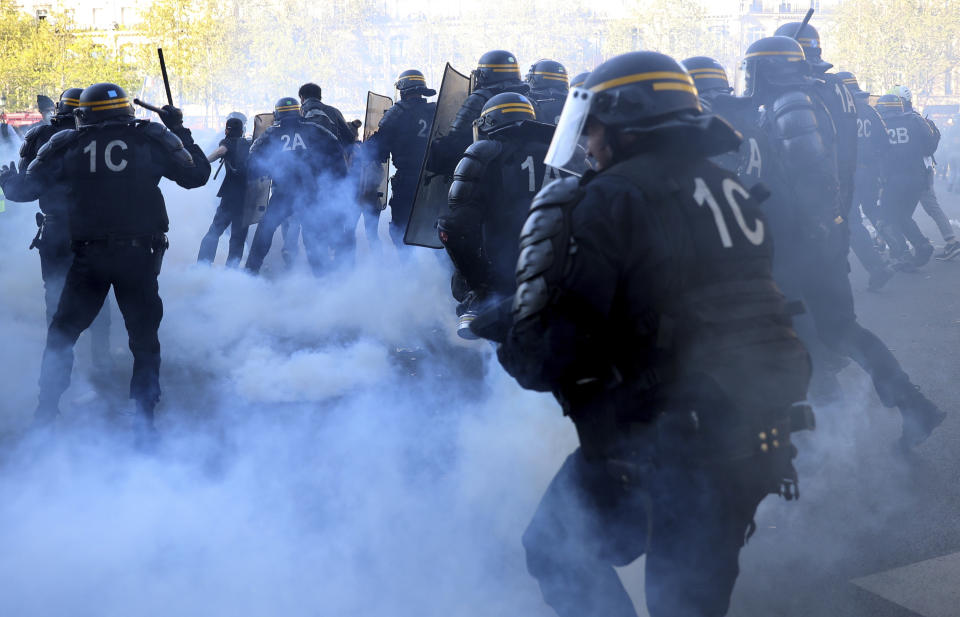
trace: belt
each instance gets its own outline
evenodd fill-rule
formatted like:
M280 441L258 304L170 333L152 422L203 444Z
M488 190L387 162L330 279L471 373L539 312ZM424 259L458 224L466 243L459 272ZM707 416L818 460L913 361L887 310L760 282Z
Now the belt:
M153 248L158 239L165 238L163 233L158 235L127 237L113 237L78 240L72 241L72 248L76 249L78 248L104 246L142 248Z

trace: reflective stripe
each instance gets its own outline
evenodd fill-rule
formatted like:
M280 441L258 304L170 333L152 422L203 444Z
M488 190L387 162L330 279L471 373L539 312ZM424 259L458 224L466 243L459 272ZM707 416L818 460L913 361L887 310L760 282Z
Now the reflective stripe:
M105 110L118 109L130 107L130 104L127 102L117 102L117 103L106 105L91 106L89 111L101 111Z
M288 105L290 106L286 106L278 107L277 106L276 111L288 111L299 110L301 106L297 105Z
M129 104L129 99L125 98L119 98L115 99L111 99L98 101L91 101L82 104L93 109L97 109L106 106L111 106L119 104Z
M618 86L645 81L652 81L664 79L673 79L684 82L692 86L694 85L693 79L689 74L680 72L658 71L660 72L654 72L640 73L626 76L600 83L590 88L590 92L600 92Z
M527 112L531 115L535 116L535 112L532 105L519 102L511 102L494 106L487 109L482 112L480 116L484 116L491 112L503 109L504 113L517 112Z
M416 75L411 75L407 76L399 76L398 81L406 80L410 80L421 81L425 82L425 77Z
M519 70L519 65L515 63L513 64L478 64L478 68L514 68Z
M78 99L70 98L66 98L61 101L69 105L75 106L79 106L80 103Z
M699 94L695 87L690 85L672 82L657 82L653 84L653 91L670 90L675 90L688 92L696 96Z
M539 71L535 71L531 74L543 76L547 78L552 78L560 80L567 81L568 77L566 73L560 73Z
M788 56L798 61L804 60L804 56L801 52L791 51L770 51L768 52L754 52L746 55L745 58L749 58L761 56Z

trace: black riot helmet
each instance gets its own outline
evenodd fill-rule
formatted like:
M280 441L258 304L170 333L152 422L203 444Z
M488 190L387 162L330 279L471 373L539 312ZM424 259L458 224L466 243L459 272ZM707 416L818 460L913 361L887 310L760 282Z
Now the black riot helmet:
M569 86L568 74L564 66L560 63L554 60L546 59L541 59L531 66L525 78L525 80L533 90L546 90L551 89L566 92Z
M581 87L572 88L566 102L545 160L546 164L554 168L574 170L579 163L576 158L583 149L582 139L589 120L602 124L609 131L636 136L633 150L676 149L711 156L736 148L742 139L728 124L714 116L703 114L698 94L693 79L676 60L666 55L650 51L639 51L619 55L601 64L590 74ZM630 152L622 151L617 157L629 156Z
M427 87L426 80L422 72L414 69L410 69L401 72L395 84L401 95L401 96L410 95L420 95L428 97L436 94L436 91Z
M853 95L858 97L867 96L867 93L862 90L859 86L858 80L856 78L851 72L843 71L835 73L835 76L842 81Z
M495 50L484 53L479 59L475 75L475 80L477 87L482 88L498 83L512 81L520 81L521 77L518 63L516 57L510 52L502 50Z
M79 106L79 99L84 89L78 88L69 88L61 93L59 101L56 106L56 115L59 117L72 117L75 109Z
M778 27L774 34L776 36L782 36L792 38L798 41L804 52L807 63L817 72L822 73L833 67L833 65L822 60L821 55L822 51L819 33L813 26L808 23L798 32L802 22L789 22Z
M880 115L885 117L904 113L904 106L902 98L894 94L886 94L879 97L876 104L876 108Z
M78 127L95 125L112 119L133 120L134 116L134 109L131 102L126 93L120 86L110 83L98 83L85 88L78 99L78 105L74 113Z
M476 122L476 127L479 134L487 136L492 136L503 130L516 127L525 122L536 121L536 113L530 100L521 94L510 92L506 92L494 96L483 106L480 116Z
M702 95L709 93L731 94L732 90L724 67L715 59L705 56L689 57L681 63L693 79L698 92Z
M744 95L748 97L755 96L769 86L802 85L808 83L810 67L804 60L804 50L795 39L784 36L773 36L759 39L748 47L744 56L743 65L745 86Z
M299 117L300 113L300 104L297 99L290 97L283 97L276 102L273 114L275 120L279 121L283 118L295 117Z
M582 87L583 84L589 76L591 72L582 72L570 80L569 87L571 88Z

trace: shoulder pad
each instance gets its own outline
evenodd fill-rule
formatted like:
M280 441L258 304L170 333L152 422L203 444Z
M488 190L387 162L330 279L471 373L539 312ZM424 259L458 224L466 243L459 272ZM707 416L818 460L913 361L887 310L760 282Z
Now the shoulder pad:
M482 180L490 163L502 150L501 143L489 140L483 140L470 145L455 168L453 179L448 192L448 200L451 206L463 205L470 202L477 190L478 182Z
M495 140L484 139L473 143L468 147L464 153L464 157L469 157L481 161L486 164L491 161L502 152L502 144Z
M177 162L183 165L189 166L193 164L193 160L192 156L185 148L183 143L179 137L161 124L153 122L146 122L136 124L136 128L140 130L147 136L161 145L166 151L170 153Z
M577 195L580 189L580 179L576 177L567 177L554 180L542 188L533 199L531 206L531 210L564 204L573 200Z
M378 128L383 128L398 121L404 115L405 107L401 101L396 103L388 109L386 111L378 124Z
M482 109L483 105L495 94L487 89L479 89L469 94L462 107L466 109L476 110L478 114Z
M776 98L771 106L771 110L775 117L779 116L794 109L804 108L814 110L814 103L810 96L803 92L798 90L794 90L782 94Z
M45 159L54 156L76 142L79 136L78 130L70 129L66 129L56 133L41 147L37 153L37 159Z

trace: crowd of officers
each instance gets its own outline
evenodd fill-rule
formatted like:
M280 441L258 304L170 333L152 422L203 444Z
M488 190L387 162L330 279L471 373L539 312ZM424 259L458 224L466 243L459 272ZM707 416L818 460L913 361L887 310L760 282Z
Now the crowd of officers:
M552 393L575 425L581 443L551 483L523 539L529 571L539 582L545 601L561 616L633 617L636 613L615 569L646 553L647 601L651 616L713 616L725 614L738 571L738 553L752 531L756 507L767 494L798 497L791 433L814 427L810 399L838 402L837 359L853 359L868 373L884 406L899 408L904 423L898 447L909 450L925 440L946 416L912 382L883 341L856 321L847 256L852 247L878 289L898 270L913 270L930 260L933 249L911 218L918 202L941 224L947 260L960 250L932 190L931 158L937 146L937 128L912 110L910 92L900 87L871 104L851 73L828 73L815 27L794 22L749 46L744 57L745 91L734 97L722 64L702 56L680 62L657 52L628 52L570 80L563 66L549 59L534 63L524 81L515 56L499 49L480 57L472 90L443 137L427 143L436 108L422 72L405 70L396 83L400 96L369 139L357 145L357 125L323 102L315 83L276 103L273 125L251 144L241 115L228 117L224 140L208 158L194 142L177 109L166 105L159 114L164 125L134 119L132 103L120 87L104 83L64 92L51 123L28 133L20 164L2 167L0 185L10 201L38 200L45 219L39 238L51 321L42 363L37 423L50 423L69 382L73 344L94 319L112 285L128 331L135 364L130 389L149 439L159 392L159 323L163 312L157 285L168 222L158 183L163 176L188 189L207 183L212 162L222 158L226 173L213 223L201 245L199 261L212 261L220 234L232 224L228 264L240 265L246 233L241 216L251 177L269 176L273 183L269 204L255 234L245 268L257 273L277 228L294 217L302 231L308 261L317 275L349 250L356 214L338 206L357 203L351 169L393 160L390 236L399 244L414 205L422 168L450 179L447 211L436 220L437 234L451 261L462 336L493 340L501 364L523 387ZM47 279L55 269L62 280L62 294Z

